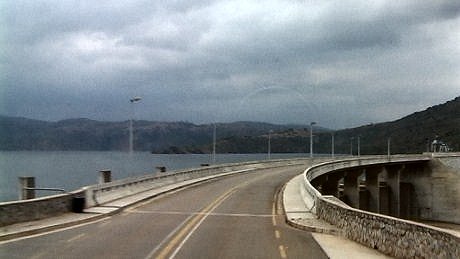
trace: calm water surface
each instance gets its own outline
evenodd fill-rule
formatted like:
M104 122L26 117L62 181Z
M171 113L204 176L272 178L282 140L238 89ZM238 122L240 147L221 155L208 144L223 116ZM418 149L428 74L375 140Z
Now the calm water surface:
M35 176L36 187L61 188L67 191L75 190L83 186L96 184L99 170L108 169L112 170L112 179L116 179L156 172L155 166L165 166L168 171L199 167L204 163L210 163L212 157L208 154L182 154L178 155L164 154L151 154L147 152L135 152L131 155L125 152L79 152L71 151L47 152L25 151L17 151L13 152L0 152L0 201L18 200L18 176ZM216 163L223 163L262 160L267 158L267 154L217 154ZM306 157L306 154L271 154L272 159L280 158ZM55 193L49 192L37 191L37 196L51 195Z

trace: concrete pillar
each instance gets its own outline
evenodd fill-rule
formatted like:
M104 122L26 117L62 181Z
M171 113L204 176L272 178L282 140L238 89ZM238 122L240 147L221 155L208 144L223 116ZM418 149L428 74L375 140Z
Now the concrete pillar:
M344 201L349 205L355 208L359 208L359 200L360 202L359 194L360 194L358 178L363 172L364 171L357 169L359 170L351 170L346 172L344 178Z
M19 181L19 200L30 199L36 198L35 197L35 190L29 190L25 188L35 188L35 177L18 177Z
M378 176L382 169L379 167L370 167L365 169L366 181L366 188L368 191L368 211L374 212L377 213L379 212L379 189Z
M378 213L386 215L390 215L390 189L387 185L387 183L383 181L379 181L379 191L378 198L379 196L378 205Z
M429 197L432 197L431 180L430 183L424 184L423 185L417 184L420 179L424 179L424 167L427 165L424 163L417 163L415 164L406 164L405 168L400 173L400 217L406 219L417 220L419 216L420 200L426 204L431 204L431 199L421 198L423 199L418 199L417 196L416 187L420 189L420 185L430 190L425 191L430 194ZM441 189L445 189L446 186L442 186ZM447 195L451 195L450 191Z
M412 197L413 187L411 183L404 182L400 182L400 200L399 217L405 219L409 219L413 218L411 211L412 207Z
M390 166L385 166L385 168L387 172L387 185L389 186L390 190L390 215L396 217L400 217L400 172L404 169L404 165L392 165Z
M99 173L99 184L110 182L111 182L111 170L100 170Z
M334 195L335 197L339 197L339 182L343 177L343 173L337 172L333 173L331 173L326 176L323 181L321 185L321 193L324 195Z
M366 187L365 185L360 185L359 188L359 209L369 211L369 192Z

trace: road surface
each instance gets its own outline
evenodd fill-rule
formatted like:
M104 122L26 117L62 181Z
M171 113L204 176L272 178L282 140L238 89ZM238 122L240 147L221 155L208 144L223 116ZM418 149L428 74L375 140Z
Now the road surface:
M281 207L276 201L276 197L283 184L292 177L302 172L305 167L282 168L258 170L254 172L229 176L197 185L155 198L126 210L122 213L99 221L35 236L11 241L0 244L0 257L5 258L153 258L327 258L309 233L287 226L284 222Z

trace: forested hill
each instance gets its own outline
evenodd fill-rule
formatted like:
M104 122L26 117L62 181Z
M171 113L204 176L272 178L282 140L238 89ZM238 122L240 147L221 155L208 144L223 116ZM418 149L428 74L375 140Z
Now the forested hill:
M104 122L86 119L72 119L55 122L42 121L23 118L0 116L0 150L127 150L129 134L129 121L115 122ZM161 153L178 151L185 146L191 148L201 146L213 140L213 124L198 125L186 122L166 122L134 121L135 150L150 151ZM218 137L241 136L259 136L271 130L280 131L291 128L295 129L305 127L301 125L277 125L265 123L249 122L237 122L233 123L217 123ZM199 153L204 152L196 148L193 152Z
M417 112L395 121L368 125L351 129L341 130L337 132L337 139L343 151L347 151L347 143L349 148L350 138L354 138L355 144L358 136L360 136L362 151L365 153L380 154L386 154L387 144L388 138L391 138L391 148L393 153L419 153L427 151L430 144L434 139L442 141L455 151L460 151L460 96L443 104L430 107L423 111Z
M430 144L434 139L442 141L455 151L460 151L460 97L447 102L410 115L395 121L368 125L354 128L332 131L315 132L314 145L314 152L326 154L331 152L332 139L334 133L335 153L339 154L357 154L357 143L359 138L361 154L387 154L388 140L390 140L391 153L421 153L429 150ZM271 136L271 152L309 152L309 132L302 128L274 132ZM244 137L234 136L219 139L217 146L217 152L251 153L256 152L261 153L267 151L268 133L258 136L248 136ZM210 143L199 150L210 150ZM186 146L185 150L190 151Z
M444 142L456 151L460 151L460 96L453 100L410 115L395 121L368 125L355 128L334 131L335 147L335 153L350 154L352 146L355 154L357 150L357 141L359 136L361 154L387 154L387 140L391 138L391 147L392 153L420 153L426 151L430 142L436 138ZM21 118L0 116L0 150L127 150L128 144L128 121L116 122L104 122L85 119L73 119L54 122L50 122ZM278 125L254 122L217 123L217 153L267 153L268 131L273 131L270 135L272 152L284 153L289 152L309 152L309 125ZM213 124L198 125L186 122L166 122L134 121L135 150L150 151L157 153L208 153L212 151ZM315 128L314 149L316 153L331 153L331 131L321 128Z

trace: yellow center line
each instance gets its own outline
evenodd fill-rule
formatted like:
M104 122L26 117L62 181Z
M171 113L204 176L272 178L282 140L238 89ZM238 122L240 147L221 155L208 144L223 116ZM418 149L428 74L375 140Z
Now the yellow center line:
M220 196L209 205L202 210L185 225L171 240L159 254L156 258L167 258L167 255L171 252L173 248L177 246L182 239L188 234L189 237L193 231L191 229L195 226L199 226L198 223L206 218L208 214L216 208L227 198L235 191L237 187L235 187ZM175 252L176 254L180 247L179 245Z
M225 193L220 196L209 205L205 208L198 212L196 215L192 214L179 226L171 233L172 238L162 251L154 258L167 258L167 255L170 254L169 258L174 258L183 245L187 240L200 225L212 212L214 210L234 192L239 188L240 188L268 176L266 175L262 175L251 180L240 184L234 187ZM146 259L153 258L157 251L162 245L160 244L146 256ZM171 250L175 247L177 248L171 254ZM169 234L164 241L170 238ZM193 216L196 216L191 219L189 219ZM176 231L179 231L176 235ZM182 240L180 244L180 240Z
M190 237L194 232L202 223L210 214L211 210L212 211L215 209L232 194L235 190L234 190L231 192L222 199L211 209L209 213L208 213L201 218L201 219L188 234L177 247L170 257L170 258L174 258L179 251L185 243Z

